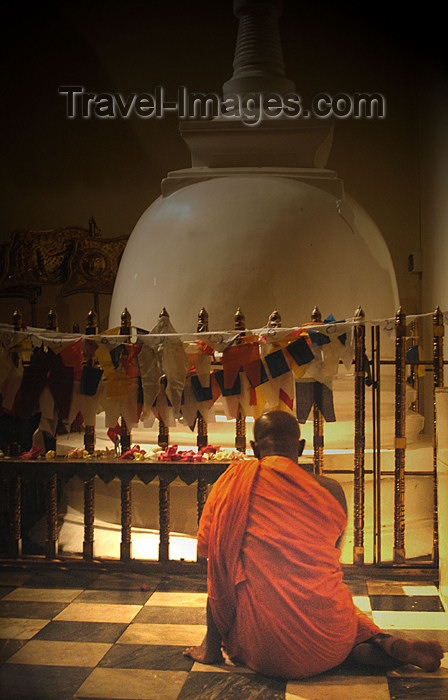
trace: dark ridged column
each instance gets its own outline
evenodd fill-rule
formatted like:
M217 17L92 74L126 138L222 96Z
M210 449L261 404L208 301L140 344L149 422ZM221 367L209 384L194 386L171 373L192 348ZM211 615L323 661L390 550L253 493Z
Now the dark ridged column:
M223 85L224 96L235 93L242 95L255 92L271 92L282 93L294 91L295 87L293 82L285 78L285 68L278 24L278 19L282 12L283 3L276 0L234 0L234 14L239 20L239 24L233 66L233 77Z

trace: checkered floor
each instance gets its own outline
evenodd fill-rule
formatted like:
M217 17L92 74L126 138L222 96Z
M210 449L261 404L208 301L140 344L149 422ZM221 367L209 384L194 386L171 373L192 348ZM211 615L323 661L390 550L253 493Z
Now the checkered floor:
M444 659L442 668L432 675L410 666L389 673L344 665L311 680L290 682L259 676L243 666L203 666L182 655L185 646L201 642L205 632L206 581L204 575L168 575L160 573L139 573L61 565L57 567L6 565L0 569L0 697L4 700L111 698L142 700L232 699L339 700L355 697L359 700L428 700L448 698L448 658ZM448 652L448 618L434 586L392 582L363 581L358 577L347 581L358 606L371 614L380 627L410 636L438 639Z

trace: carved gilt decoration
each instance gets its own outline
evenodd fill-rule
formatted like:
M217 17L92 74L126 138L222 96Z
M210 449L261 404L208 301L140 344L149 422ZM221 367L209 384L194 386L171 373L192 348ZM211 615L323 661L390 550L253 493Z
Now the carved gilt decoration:
M52 284L62 285L61 293L63 296L83 292L111 294L120 259L127 241L127 236L112 238L101 238L93 218L89 223L89 229L80 227L68 227L50 230L19 230L12 233L8 242L0 247L0 296L22 296L25 290L31 288L38 289L41 285Z

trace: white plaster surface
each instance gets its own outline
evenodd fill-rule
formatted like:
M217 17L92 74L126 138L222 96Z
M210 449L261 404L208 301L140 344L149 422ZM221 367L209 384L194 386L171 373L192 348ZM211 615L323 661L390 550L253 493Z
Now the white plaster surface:
M399 304L395 274L389 252L380 231L367 213L349 197L337 198L325 190L288 177L257 175L256 170L189 184L165 197L159 197L143 214L137 223L125 249L116 280L110 311L109 327L119 325L121 313L126 306L131 312L133 325L150 330L156 322L162 307L166 308L177 331L195 331L198 312L203 305L209 313L211 330L233 329L235 311L239 306L243 310L248 328L263 327L274 308L280 311L284 325L297 325L309 320L312 309L317 303L325 317L331 313L338 319L351 317L359 303L363 306L367 318L393 317Z

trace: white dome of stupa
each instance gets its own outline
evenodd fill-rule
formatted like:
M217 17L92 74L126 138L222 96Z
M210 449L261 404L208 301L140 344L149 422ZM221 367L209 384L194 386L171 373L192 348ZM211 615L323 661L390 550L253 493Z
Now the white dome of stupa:
M312 310L317 303L324 316L331 314L338 320L352 316L359 303L368 318L383 318L395 315L399 301L393 264L382 235L368 214L349 196L338 197L320 188L293 178L246 173L212 178L182 187L165 197L161 196L143 213L128 242L120 266L111 303L110 326L118 325L121 313L126 306L131 313L133 325L149 330L155 323L162 308L166 308L177 331L194 331L198 312L203 306L208 310L211 330L232 329L235 312L239 306L245 315L247 327L256 328L265 325L271 312L277 308L285 326L294 326L309 321Z

